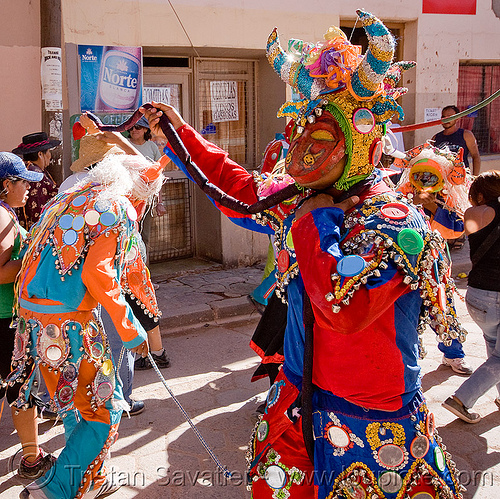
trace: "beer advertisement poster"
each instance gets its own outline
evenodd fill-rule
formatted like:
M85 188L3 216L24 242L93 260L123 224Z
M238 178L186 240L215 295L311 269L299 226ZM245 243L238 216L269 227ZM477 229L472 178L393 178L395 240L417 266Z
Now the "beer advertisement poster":
M99 46L93 45L78 45L78 51L80 74L80 95L81 111L106 112L130 112L138 108L142 103L142 47Z

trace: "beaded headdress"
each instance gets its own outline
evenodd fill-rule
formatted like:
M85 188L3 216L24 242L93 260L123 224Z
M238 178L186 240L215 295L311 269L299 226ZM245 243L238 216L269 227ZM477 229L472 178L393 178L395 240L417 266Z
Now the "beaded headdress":
M471 182L463 161L463 149L458 153L451 152L447 147L440 149L427 142L406 152L406 157L402 159L395 159L393 165L402 169L402 175L395 189L406 194L413 192L426 192L439 194L443 201L443 206L450 211L455 211L462 215L469 206L468 195Z
M280 45L276 27L268 38L267 57L277 74L301 95L301 100L284 103L278 113L278 117L292 117L297 124L296 133L301 134L306 123L312 122L326 110L332 114L337 121L346 139L346 164L342 175L335 185L336 189L345 190L369 175L381 159L383 147L382 138L385 132L385 125L396 112L403 119L403 111L396 99L407 92L407 88L395 87L400 79L402 70L416 66L413 62L392 63L396 41L381 21L370 13L358 9L357 13L368 37L369 47L363 57L360 48L351 44L344 33L335 26L330 27L324 36L325 40L314 44L291 38L288 44L288 53Z

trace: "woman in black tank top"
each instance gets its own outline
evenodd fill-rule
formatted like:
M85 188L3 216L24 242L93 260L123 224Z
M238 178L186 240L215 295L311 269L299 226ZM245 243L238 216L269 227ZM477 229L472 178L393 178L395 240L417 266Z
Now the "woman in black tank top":
M443 406L465 421L475 423L481 419L481 415L469 411L478 399L495 385L500 395L500 234L500 202L500 171L489 171L478 176L471 185L469 196L472 206L465 212L465 227L470 243L470 254L473 265L469 276L466 300L468 312L481 329L486 343L487 359L460 387L455 394L444 402ZM500 410L500 398L496 397L495 403Z

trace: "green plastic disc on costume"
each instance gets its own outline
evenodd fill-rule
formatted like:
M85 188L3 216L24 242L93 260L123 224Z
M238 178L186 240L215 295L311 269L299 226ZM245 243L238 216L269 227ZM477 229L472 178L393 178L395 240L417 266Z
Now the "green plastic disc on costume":
M445 471L446 465L444 453L440 447L435 447L434 452L434 459L437 470L441 472Z
M397 240L399 245L404 252L411 255L415 255L419 254L422 250L424 246L424 242L422 237L416 230L409 228L405 228L399 232Z
M286 243L289 249L294 249L294 245L293 241L292 234L291 230L289 230L287 235L286 238Z
M264 441L267 437L269 432L269 424L266 420L262 420L258 426L257 431L257 438L259 442L260 442Z

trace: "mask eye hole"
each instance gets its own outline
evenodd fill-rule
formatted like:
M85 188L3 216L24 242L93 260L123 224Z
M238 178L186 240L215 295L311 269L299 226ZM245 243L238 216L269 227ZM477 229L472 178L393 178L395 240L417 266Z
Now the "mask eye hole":
M329 131L325 130L316 130L311 133L311 138L315 140L327 141L331 142L336 141L334 137Z

